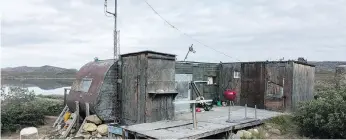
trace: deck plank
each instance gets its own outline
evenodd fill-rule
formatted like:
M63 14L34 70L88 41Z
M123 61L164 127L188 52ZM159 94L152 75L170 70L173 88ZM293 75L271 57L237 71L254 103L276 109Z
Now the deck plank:
M124 127L124 129L137 134L151 138L162 139L194 139L201 138L232 130L233 129L241 129L245 127L253 126L262 123L262 121L282 114L278 112L257 109L257 119L255 119L255 108L247 108L247 117L245 120L245 108L241 106L232 106L231 120L239 120L234 123L229 123L225 121L228 119L228 107L219 107L215 108L211 111L197 113L197 129L193 129L191 113L178 114L174 120L159 121L157 122L140 124Z

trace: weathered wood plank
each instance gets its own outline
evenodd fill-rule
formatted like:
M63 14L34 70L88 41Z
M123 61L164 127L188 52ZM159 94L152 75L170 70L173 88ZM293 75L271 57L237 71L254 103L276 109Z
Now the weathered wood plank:
M197 129L193 129L191 117L191 113L185 113L177 117L175 121L171 120L167 121L161 121L150 123L140 124L124 127L123 128L128 131L139 135L139 136L152 138L157 139L194 139L201 138L236 129L241 129L245 127L253 126L262 123L262 121L281 114L282 113L270 111L258 109L257 113L258 115L258 119L254 119L250 118L246 119L244 117L244 107L238 106L234 106L232 108L232 112L231 119L239 121L235 123L227 123L226 121L228 118L227 113L228 107L220 107L216 108L212 111L201 113L197 113L198 122ZM248 108L248 117L254 117L254 108Z

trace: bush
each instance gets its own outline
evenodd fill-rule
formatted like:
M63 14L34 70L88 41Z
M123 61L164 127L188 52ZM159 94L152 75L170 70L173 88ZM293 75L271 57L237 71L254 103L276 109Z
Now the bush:
M2 132L10 131L14 131L28 126L34 126L43 125L44 121L45 115L54 115L59 114L63 107L62 100L50 99L36 97L35 93L25 88L11 87L6 95L2 89L1 94L2 99L1 106L1 128Z
M299 127L299 131L304 135L309 137L326 138L339 138L343 139L346 138L346 89L334 89L328 88L330 89L320 90L318 94L318 99L314 100L300 104L300 105L295 115L294 119Z

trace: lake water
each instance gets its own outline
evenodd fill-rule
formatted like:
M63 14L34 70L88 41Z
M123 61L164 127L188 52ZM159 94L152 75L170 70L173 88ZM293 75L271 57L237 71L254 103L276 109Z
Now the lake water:
M73 80L2 80L1 82L1 86L4 90L6 94L7 93L9 89L9 87L17 87L28 88L29 91L34 91L38 96L38 94L49 95L54 94L63 95L64 93L64 88L70 88L73 82Z

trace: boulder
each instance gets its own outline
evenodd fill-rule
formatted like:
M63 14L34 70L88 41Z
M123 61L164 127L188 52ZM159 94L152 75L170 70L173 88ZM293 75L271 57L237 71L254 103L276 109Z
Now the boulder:
M254 135L258 135L259 133L258 129L249 129L248 131L252 133Z
M269 132L277 135L281 135L281 131L278 129L277 129L271 128L273 129L269 129Z
M90 132L95 131L96 131L97 127L95 124L91 123L85 123L83 126L83 130Z
M245 139L251 139L252 137L252 133L248 131L244 131L243 136Z
M233 138L236 139L241 139L239 138L243 137L244 133L245 130L241 130L237 131L237 132Z
M103 123L102 122L97 116L98 115L91 115L86 117L87 122L90 122L98 125L99 124Z
M102 124L103 125L99 125L97 128L97 132L102 135L107 135L108 133L108 126L106 124Z

